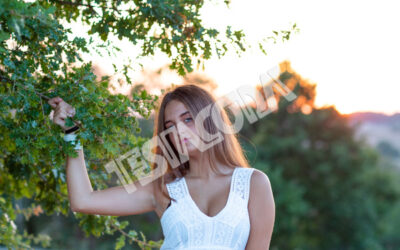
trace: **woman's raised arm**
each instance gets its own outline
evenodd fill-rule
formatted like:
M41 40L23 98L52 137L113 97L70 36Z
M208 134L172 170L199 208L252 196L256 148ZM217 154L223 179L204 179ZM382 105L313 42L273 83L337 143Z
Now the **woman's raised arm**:
M67 157L66 166L68 192L71 209L76 212L91 214L108 215L112 215L119 216L137 214L143 213L155 210L155 202L153 189L154 181L146 185L142 186L137 181L130 185L135 185L136 190L129 194L123 186L119 186L106 189L93 191L86 167L83 149L77 149L78 157ZM64 131L68 129L65 124L67 116L73 117L75 113L75 109L59 97L53 97L48 102L54 109L53 122L61 126Z

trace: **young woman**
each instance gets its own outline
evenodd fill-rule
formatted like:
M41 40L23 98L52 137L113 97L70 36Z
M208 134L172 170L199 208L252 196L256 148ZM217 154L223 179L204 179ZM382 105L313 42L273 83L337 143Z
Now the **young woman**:
M176 129L178 136L167 134L166 138L174 152L178 153L178 149L186 147L187 161L173 168L168 162L166 171L158 178L143 187L137 181L133 183L137 190L129 194L123 186L93 191L86 169L83 150L78 148L78 156L75 158L67 157L67 183L71 208L75 212L91 214L124 216L154 211L159 217L165 238L161 249L235 249L258 250L269 249L275 217L275 205L269 178L262 171L249 167L236 136L232 133L221 133L221 126L229 129L231 124L225 110L216 105L216 99L207 91L194 85L182 85L164 93L157 111L154 131L154 135L158 135L164 131ZM66 131L65 118L74 116L75 109L58 96L48 101L55 110L53 121ZM221 140L205 150L199 147L198 138L202 138L206 135L215 135L218 133L222 136ZM204 115L208 107L214 107L214 116L210 115L198 122L200 115ZM158 168L157 164L153 164L152 169ZM203 126L203 131L198 127Z

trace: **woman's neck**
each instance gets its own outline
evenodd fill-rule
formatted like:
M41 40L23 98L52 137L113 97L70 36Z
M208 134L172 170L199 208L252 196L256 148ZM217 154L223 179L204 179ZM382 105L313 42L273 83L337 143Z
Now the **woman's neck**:
M208 154L204 153L197 156L190 156L189 160L190 166L190 172L185 175L189 178L193 178L207 180L214 178L214 177L219 174L217 173L212 170L208 156ZM229 167L222 164L216 161L215 162L216 166L219 171L225 173Z

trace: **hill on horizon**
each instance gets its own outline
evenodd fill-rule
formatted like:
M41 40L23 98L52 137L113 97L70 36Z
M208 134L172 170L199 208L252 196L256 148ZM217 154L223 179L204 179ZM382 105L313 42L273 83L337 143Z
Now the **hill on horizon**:
M384 158L388 160L400 169L400 113L396 113L391 115L375 112L354 112L354 113L342 115L349 118L350 125L356 127L356 137L359 139L364 139L368 144L377 149Z

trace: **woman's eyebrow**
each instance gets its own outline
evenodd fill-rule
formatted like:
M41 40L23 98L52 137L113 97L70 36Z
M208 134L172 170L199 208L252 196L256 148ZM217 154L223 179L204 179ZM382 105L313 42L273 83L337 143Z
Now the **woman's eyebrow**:
M180 117L181 117L187 114L191 114L190 113L189 111L187 111L183 112L181 115L180 113ZM172 121L168 120L164 122L164 125Z

